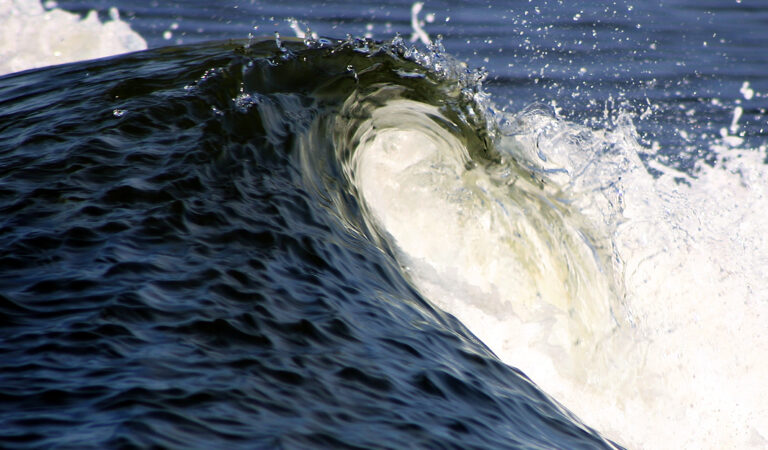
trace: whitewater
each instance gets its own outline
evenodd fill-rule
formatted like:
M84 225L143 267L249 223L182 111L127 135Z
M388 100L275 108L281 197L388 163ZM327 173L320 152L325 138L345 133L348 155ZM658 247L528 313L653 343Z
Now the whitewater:
M360 145L346 169L374 218L370 226L388 235L398 252L398 261L418 289L432 302L461 321L505 363L520 369L548 394L605 437L630 448L768 448L768 334L768 241L765 231L765 213L768 209L768 142L756 145L740 137L741 106L734 105L731 125L722 129L719 137L705 137L714 160L698 160L687 171L661 162L662 147L640 145L635 123L654 115L652 103L646 116L608 109L600 127L571 121L567 110L536 104L510 112L500 110L473 78L473 100L484 113L494 153L480 158L447 131L453 121L436 108L410 100L388 100L372 111L369 122L359 130ZM54 6L46 8L33 1L14 0L0 6L1 73L146 49L146 42L112 9L109 22L100 22L94 13L83 19ZM462 64L444 57L442 49L414 50L414 59L447 76L464 71ZM411 8L414 38L432 46L428 24L419 18L421 3ZM755 92L746 81L741 92L745 100L768 93ZM695 135L696 129L677 129L679 135Z

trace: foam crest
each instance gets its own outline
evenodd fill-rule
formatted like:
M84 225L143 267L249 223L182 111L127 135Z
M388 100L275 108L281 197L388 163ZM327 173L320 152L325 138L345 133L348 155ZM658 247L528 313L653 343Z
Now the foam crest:
M12 0L0 2L0 75L38 67L109 56L117 54L147 49L147 45L143 38L131 29L127 23L121 20L116 8L109 9L110 20L101 23L96 12L91 10L85 19L76 14L57 8L47 10L36 0Z
M646 372L656 375L658 396L647 403L647 423L657 426L659 445L670 447L674 444L703 448L762 448L768 445L768 398L764 382L768 377L768 340L765 331L765 319L768 315L768 277L764 269L768 260L768 243L760 225L762 213L768 207L766 157L765 149L734 149L721 145L713 145L719 157L714 167L698 162L694 177L681 177L681 173L653 164L664 173L653 181L645 171L634 171L623 178L625 200L624 221L617 227L615 242L623 263L627 298L637 317L641 336L647 344ZM630 427L636 442L653 449L655 441L648 442L639 427Z
M622 328L609 339L625 342L619 346L603 345L611 371L594 366L593 390L568 388L549 387L549 392L565 391L557 398L591 425L632 448L687 448L765 447L768 433L768 397L761 381L768 378L768 365L764 359L768 349L763 323L768 311L768 278L764 271L768 256L768 245L759 225L761 212L768 208L766 149L734 149L726 139L711 146L718 157L714 167L699 161L692 177L651 160L647 163L662 175L651 177L638 155L643 149L636 143L634 127L627 117L620 117L614 130L594 130L527 109L509 121L505 149L568 193L578 211L588 218L590 227L609 236L628 321L634 326ZM623 344L625 353L615 353Z
M637 155L644 150L637 144L634 127L627 116L620 116L614 129L592 130L531 108L508 120L507 135L500 147L563 190L596 234L610 235L610 245L627 321L633 326L619 328L602 347L605 367L592 366L591 386L575 386L568 380L559 380L560 386L542 385L586 422L631 448L761 448L768 444L768 396L761 380L768 379L768 343L763 326L768 309L768 277L763 269L768 261L768 243L759 225L761 212L768 208L766 148L734 149L729 141L715 142L711 148L718 156L714 167L699 161L692 177L651 160L647 163L662 175L653 178Z

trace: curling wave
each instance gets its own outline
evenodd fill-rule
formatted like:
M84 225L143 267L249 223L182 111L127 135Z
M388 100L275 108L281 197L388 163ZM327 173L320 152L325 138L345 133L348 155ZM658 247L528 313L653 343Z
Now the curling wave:
M766 443L765 340L760 338L766 311L764 234L751 212L766 210L764 150L720 149L714 167L702 163L692 176L658 165L638 143L631 119L620 113L610 127L592 129L563 119L539 104L510 115L496 111L481 87L482 76L453 61L437 45L428 51L414 51L397 38L390 42L275 39L168 48L0 77L0 209L5 220L0 237L0 316L4 324L0 338L0 443L93 445L242 446L493 446L614 447L577 417L614 441L634 447L759 446ZM711 208L712 197L727 208ZM733 230L726 243L715 239Z
M379 93L400 91L416 109L404 118L424 122L422 115L443 103L456 129L432 129L447 142L459 139L470 154L487 150L475 132L485 126L460 117L474 107L454 81L411 59L402 43L377 44L369 41L255 40L170 48L13 74L0 79L0 160L2 164L0 264L0 444L10 446L244 446L334 447L491 446L612 447L610 443L579 421L517 371L502 363L458 321L423 298L394 256L401 251L359 190L364 156L354 141L387 106L370 109Z

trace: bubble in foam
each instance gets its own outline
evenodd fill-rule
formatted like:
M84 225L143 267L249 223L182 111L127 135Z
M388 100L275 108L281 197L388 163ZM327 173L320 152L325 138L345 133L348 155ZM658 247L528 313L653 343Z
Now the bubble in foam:
M84 19L76 14L57 8L46 10L38 0L12 0L0 2L0 74L9 73L44 66L107 56L146 49L147 45L143 38L131 29L128 24L120 19L117 9L111 8L109 12L110 20L101 23L96 12L92 10Z

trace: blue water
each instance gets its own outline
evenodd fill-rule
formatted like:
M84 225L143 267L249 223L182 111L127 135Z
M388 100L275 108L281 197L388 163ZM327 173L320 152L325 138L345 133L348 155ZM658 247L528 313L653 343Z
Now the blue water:
M411 38L411 2L169 2L110 1L59 1L57 7L81 13L115 7L152 48L178 47L96 62L79 63L0 78L0 441L1 447L307 447L604 448L613 445L564 409L510 365L503 364L456 319L427 302L401 270L385 237L368 232L359 198L342 175L343 156L334 146L333 121L349 91L383 83L406 87L408 98L446 106L458 118L472 106L429 83L429 73L395 51L373 57L352 43L331 54L290 41L287 53L275 47L273 35L295 36L289 18L326 37ZM453 56L484 74L483 88L498 108L513 111L539 101L575 121L609 128L615 115L604 116L606 108L632 112L642 145L661 147L657 160L686 172L698 161L711 159L710 143L731 125L735 106L743 108L737 133L748 148L766 143L768 93L768 4L693 0L665 2L613 2L608 7L590 2L426 2L420 14L424 30ZM467 119L456 133L469 139L484 124ZM220 41L266 35L270 38L244 50L245 41ZM399 77L390 67L425 73L424 78ZM359 73L370 66L369 78L350 79L349 64ZM745 81L758 94L748 99L741 91Z
M718 1L663 1L641 2L622 1L603 4L551 0L547 1L427 2L418 17L423 22L428 14L434 14L433 21L424 23L424 28L434 40L440 35L447 50L470 67L487 70L485 86L498 106L516 111L533 102L557 102L573 120L586 121L601 117L605 106L642 112L651 103L655 112L648 119L634 122L645 145L657 141L668 157L664 162L679 168L689 168L724 126L729 126L734 105L745 107L740 126L748 145L764 143L766 97L743 98L740 89L745 80L756 93L768 90L767 72L768 58L761 47L768 33L764 25L768 17L768 7L758 2ZM341 38L347 35L387 40L397 33L408 39L412 36L411 2L272 2L226 1L211 5L205 2L179 2L61 1L60 7L84 14L93 8L102 12L105 19L108 7L118 6L124 19L153 47L256 35L295 35L290 18L321 36ZM683 139L679 129L696 131Z

